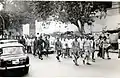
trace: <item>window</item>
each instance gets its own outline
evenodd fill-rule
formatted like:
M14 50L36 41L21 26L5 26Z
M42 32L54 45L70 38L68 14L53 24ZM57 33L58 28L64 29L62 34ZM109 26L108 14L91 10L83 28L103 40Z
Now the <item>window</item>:
M24 52L24 48L22 47L7 47L3 48L3 53L0 55L10 55L19 54L23 54Z

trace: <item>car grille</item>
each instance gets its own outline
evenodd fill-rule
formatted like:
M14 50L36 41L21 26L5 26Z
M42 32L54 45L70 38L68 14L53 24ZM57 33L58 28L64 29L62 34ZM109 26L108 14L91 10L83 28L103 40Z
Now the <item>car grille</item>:
M21 64L21 62L17 64L12 64L12 61L6 61L6 65L4 66L10 67L14 66L25 65L27 63L23 62Z

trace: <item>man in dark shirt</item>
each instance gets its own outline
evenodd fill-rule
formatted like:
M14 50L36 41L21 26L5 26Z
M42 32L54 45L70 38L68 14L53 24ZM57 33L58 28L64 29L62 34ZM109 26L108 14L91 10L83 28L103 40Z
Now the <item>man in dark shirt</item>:
M55 49L57 52L57 56L56 57L59 62L60 62L60 58L59 57L61 56L62 44L60 40L59 39L58 37L57 40L55 43Z
M39 59L43 60L42 56L43 54L43 50L45 47L45 42L42 38L42 36L40 36L38 41L38 45L37 45L39 49ZM44 43L44 47L43 45Z
M49 48L50 46L49 41L46 36L45 39L45 50L46 50L45 54L48 58L48 54Z
M37 45L38 43L37 37L36 36L33 44L34 44L34 51L33 55L36 56L36 51L38 47Z
M20 40L20 43L24 45L25 47L25 40L23 36L22 36Z

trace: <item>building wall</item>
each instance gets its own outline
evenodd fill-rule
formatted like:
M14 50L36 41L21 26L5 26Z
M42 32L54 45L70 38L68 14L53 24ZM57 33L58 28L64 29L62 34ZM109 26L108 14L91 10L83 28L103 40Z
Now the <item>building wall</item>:
M31 22L29 28L29 35L31 36L35 36L35 30L36 32L35 27L35 22Z
M110 16L117 15L120 13L120 2L113 2L112 4L112 8L109 8L107 13L109 17Z

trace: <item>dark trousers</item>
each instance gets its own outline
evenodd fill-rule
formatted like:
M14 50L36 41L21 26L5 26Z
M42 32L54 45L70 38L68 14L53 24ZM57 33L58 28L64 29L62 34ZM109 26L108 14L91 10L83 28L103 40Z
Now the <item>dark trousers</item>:
M57 56L59 57L61 54L61 50L57 50Z
M92 53L92 61L94 58L95 48Z
M99 51L97 55L98 57L102 57L102 47L99 47Z
M43 54L44 54L42 50L39 50L38 54L40 59L41 59Z
M27 53L32 53L31 46L27 46Z
M46 49L45 54L47 57L48 55L49 49Z
M107 54L107 58L109 58L109 50L108 52L109 48L103 48L102 54L102 58L106 57L105 56L105 52Z
M33 55L36 55L37 48L34 47Z
M68 48L66 48L66 52L68 57L70 57L70 49Z

